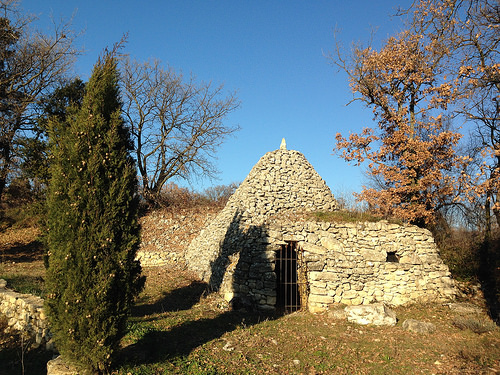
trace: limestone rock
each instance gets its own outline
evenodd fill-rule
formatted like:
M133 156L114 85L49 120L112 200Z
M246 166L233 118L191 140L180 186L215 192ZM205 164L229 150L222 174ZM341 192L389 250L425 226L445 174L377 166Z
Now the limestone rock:
M64 358L61 356L59 356L54 359L50 360L47 364L47 375L77 375L79 374L77 370L66 362Z
M282 150L286 150L286 143L285 138L282 138L281 144L280 145L280 149Z
M413 319L408 319L403 322L402 328L406 330L417 333L423 334L427 334L432 333L434 332L436 328L434 324L433 323L420 321Z
M472 314L481 313L482 311L483 310L479 307L475 305L468 303L449 303L449 308L453 311L460 314Z
M397 322L397 318L395 312L382 303L378 303L374 304L368 305L351 306L347 306L345 309L347 320L354 323L364 325L372 324L377 326L384 325L394 326Z
M343 309L333 309L328 311L328 316L336 320L341 320L346 319L346 311Z
M3 279L0 279L0 288L5 288L7 284L7 281Z
M371 249L367 250L363 249L364 250L360 250L360 253L366 261L376 261L381 262L386 260L386 256L387 256L385 252L379 250Z

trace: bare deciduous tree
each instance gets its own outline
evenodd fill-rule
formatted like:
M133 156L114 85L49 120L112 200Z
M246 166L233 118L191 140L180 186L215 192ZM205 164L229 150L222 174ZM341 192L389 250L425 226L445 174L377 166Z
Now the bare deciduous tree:
M214 86L210 83L197 83L192 76L187 80L169 67L165 68L157 60L143 63L126 59L123 69L124 112L131 126L139 172L141 176L143 193L148 201L153 202L169 179L179 177L187 179L195 173L206 176L213 176L216 172L213 161L216 150L222 144L226 137L234 133L239 128L225 125L224 121L227 115L238 107L239 103L234 93L224 97L223 86Z
M227 202L231 196L236 190L239 187L240 183L233 182L228 185L219 185L208 188L204 190L204 195L209 201L223 205L227 203Z
M70 23L54 23L54 32L50 35L31 29L35 18L27 16L17 8L17 2L12 0L0 0L0 157L0 198L8 181L9 174L11 170L17 139L24 132L33 130L36 114L35 108L38 100L59 85L70 69L78 52L73 47L76 35L72 30Z
M490 209L494 213L497 222L500 226L500 3L496 0L471 0L458 3L465 9L463 17L457 20L455 40L455 52L460 59L456 75L458 83L462 89L463 97L459 112L475 125L474 137L479 164L477 177L474 192L484 198L486 229L488 234L491 226Z

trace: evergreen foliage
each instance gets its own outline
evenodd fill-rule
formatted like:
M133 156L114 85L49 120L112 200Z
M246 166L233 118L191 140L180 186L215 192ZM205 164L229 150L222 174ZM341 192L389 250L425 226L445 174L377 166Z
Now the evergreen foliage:
M80 107L70 108L63 121L52 119L49 126L51 148L51 179L48 196L48 229L49 263L47 273L47 294L46 305L56 345L61 354L84 369L94 373L108 373L121 338L124 334L127 316L133 301L144 285L139 262L134 259L139 244L138 201L135 163L129 154L132 147L129 131L121 117L121 105L119 97L117 64L115 53L106 52L95 66Z
M61 123L65 123L69 108L75 109L79 107L82 101L85 90L85 83L77 77L42 98L39 104L41 114L37 121L36 127L30 136L19 137L18 143L19 147L17 151L19 157L22 161L20 167L23 176L28 179L33 186L34 193L44 193L50 178L49 169L48 144L47 135L49 120L57 121Z

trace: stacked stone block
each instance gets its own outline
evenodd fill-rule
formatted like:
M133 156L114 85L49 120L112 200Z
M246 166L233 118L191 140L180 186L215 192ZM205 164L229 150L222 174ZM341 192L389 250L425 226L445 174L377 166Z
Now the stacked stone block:
M384 221L373 223L323 223L317 222L295 223L289 221L279 224L275 223L270 225L270 243L278 243L284 239L297 241L299 249L303 254L309 287L308 300L308 309L314 312L326 310L333 304L357 305L382 302L392 305L400 305L412 302L443 301L455 297L456 290L448 268L439 257L438 249L430 232L415 226L391 224ZM388 260L388 254L392 255L397 262Z

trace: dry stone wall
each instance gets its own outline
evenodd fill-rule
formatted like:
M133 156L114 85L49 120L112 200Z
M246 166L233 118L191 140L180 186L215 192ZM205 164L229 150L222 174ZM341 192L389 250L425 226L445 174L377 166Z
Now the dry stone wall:
M284 241L296 241L302 257L308 282L308 307L310 311L323 311L333 304L357 305L383 302L392 305L400 305L412 302L442 301L454 298L456 290L448 268L439 257L438 249L430 232L415 226L391 224L385 221L374 223L327 223L313 222L299 223L287 222L271 225L269 232L269 243L278 244Z
M229 265L229 259L241 253L253 257L249 252L261 253L263 242L255 249L252 236L256 235L260 238L265 238L266 234L261 231L261 225L269 216L282 214L284 212L324 210L334 210L337 204L329 188L302 154L297 151L280 148L263 156L253 168L247 177L231 197L225 207L217 216L191 243L186 252L186 262L189 268L197 273L203 280L208 282L218 289L221 283L225 270Z
M141 229L141 242L137 257L143 267L156 266L167 266L183 267L184 257L184 253L189 244L198 234L203 227L216 216L216 213L220 211L220 207L210 206L201 206L189 209L183 208L165 209L154 211L144 216L140 219Z
M5 280L0 280L0 313L8 318L8 328L13 330L24 331L34 338L37 344L47 343L50 342L51 336L48 325L48 320L44 312L43 303L43 299L39 297L28 294L24 294L18 293L6 288Z
M335 210L337 205L329 188L301 153L283 147L263 156L215 219L192 241L185 254L186 265L228 300L248 301L262 310L275 310L277 300L275 263L277 251L289 242L295 242L298 250L300 274L307 282L301 296L303 302L312 311L323 311L333 304L359 305L380 302L396 305L417 301L440 300L452 298L456 292L447 266L443 264L430 232L417 227L392 224L386 222L372 223L332 223L292 220L295 212L323 210Z
M332 210L336 208L336 202L328 187L304 156L299 151L279 149L264 155L254 167L240 187L227 204L231 207L237 208L242 215L242 219L257 223L267 217L287 211Z
M455 297L456 289L448 268L439 257L438 249L429 231L417 227L392 224L385 222L343 223L274 221L241 229L239 222L235 229L230 228L222 245L223 255L210 265L212 272L209 282L229 301L235 298L247 300L266 311L274 310L276 303L276 279L275 268L276 252L289 242L296 242L304 278L308 282L301 299L311 313L328 310L333 304L358 305L382 302L391 305L400 305L415 302L446 301Z

